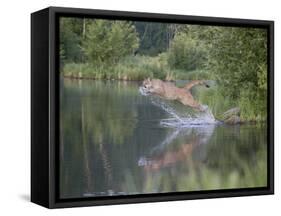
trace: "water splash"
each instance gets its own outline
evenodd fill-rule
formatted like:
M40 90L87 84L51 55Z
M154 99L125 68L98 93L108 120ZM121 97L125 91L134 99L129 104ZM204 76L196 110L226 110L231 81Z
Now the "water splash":
M208 107L208 110L205 111L194 116L192 116L181 118L180 119L176 118L164 119L160 121L160 125L166 127L173 127L177 128L188 127L197 127L195 126L201 127L205 125L206 126L212 124L216 124L217 122L214 117L212 113Z
M173 118L171 118L179 122L183 122L181 117L179 116L174 108L170 106L166 103L165 103L161 100L160 99L156 100L155 98L151 98L151 102L156 106L160 107L162 109L166 112L170 114ZM169 119L164 119L167 120L171 120Z
M203 105L204 112L198 112L186 107L185 111L178 111L175 107L164 101L158 98L158 99L152 97L151 100L152 104L159 107L160 108L166 112L172 117L170 118L161 120L160 123L161 126L166 127L180 128L187 127L194 127L199 126L201 127L205 125L215 124L219 122L215 119L215 118L211 110L207 105Z
M140 95L147 96L150 94L142 87L139 87L139 92L142 94Z

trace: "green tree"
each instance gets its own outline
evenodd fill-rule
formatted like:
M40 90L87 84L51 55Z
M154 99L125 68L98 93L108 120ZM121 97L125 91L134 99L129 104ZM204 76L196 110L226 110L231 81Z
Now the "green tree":
M177 33L172 42L170 48L168 52L168 62L169 64L172 68L186 70L186 71L198 69L203 67L205 62L206 62L206 53L203 47L203 46L200 45L199 41L194 39L187 34L180 32L182 33Z
M238 100L242 113L243 118L250 120L265 119L266 115L267 70L267 33L265 29L252 28L222 27L217 29L217 32L216 36L212 38L212 49L210 49L210 66L215 78L224 89L224 94Z
M90 63L97 65L111 65L115 64L123 57L134 53L134 51L138 48L139 42L138 36L134 26L130 22L120 21L97 20L93 20L87 27L87 31L83 45L83 49L87 58Z

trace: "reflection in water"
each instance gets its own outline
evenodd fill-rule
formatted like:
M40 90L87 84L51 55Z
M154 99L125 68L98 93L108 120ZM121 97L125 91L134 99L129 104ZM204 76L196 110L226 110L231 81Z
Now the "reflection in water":
M60 156L60 197L67 198L97 196L184 191L266 186L266 128L261 125L246 125L238 126L210 125L182 128L172 128L160 126L161 121L172 117L169 113L152 103L149 97L144 97L138 93L138 83L134 82L65 80L61 79L61 115Z
M166 138L158 145L153 148L152 149L148 157L141 157L138 162L139 166L143 166L145 170L158 170L165 167L171 166L179 162L188 161L192 155L193 149L200 148L200 144L201 145L207 144L213 132L215 125L208 125L204 126L187 128L178 128L168 134ZM180 140L182 141L179 146L177 146L174 150L169 149L169 145L173 145ZM205 160L202 157L201 160Z

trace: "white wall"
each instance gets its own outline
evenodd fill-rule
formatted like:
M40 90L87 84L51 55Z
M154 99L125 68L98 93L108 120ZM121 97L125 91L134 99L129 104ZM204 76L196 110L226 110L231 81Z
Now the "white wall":
M1 101L0 112L0 123L1 127L0 138L0 214L5 215L19 214L36 215L106 215L110 214L135 215L171 215L175 214L188 215L265 215L269 212L278 212L280 204L280 151L280 124L277 120L281 120L280 103L278 99L278 94L281 90L280 61L280 55L281 48L278 40L281 36L281 18L280 7L277 0L259 1L233 0L229 1L223 0L172 0L168 1L160 0L141 0L137 1L129 0L86 0L31 0L21 1L8 0L1 1L0 12L0 32L0 97ZM62 6L103 9L137 11L194 15L259 19L275 20L275 33L276 42L275 49L276 59L275 68L276 130L275 154L276 158L276 196L265 196L203 200L171 202L161 203L79 208L59 210L47 210L29 202L30 180L30 13L48 6Z

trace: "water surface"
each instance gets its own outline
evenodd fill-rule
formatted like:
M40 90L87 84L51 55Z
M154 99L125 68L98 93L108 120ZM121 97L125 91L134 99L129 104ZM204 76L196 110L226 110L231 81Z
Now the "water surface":
M161 107L156 99L141 95L138 89L139 83L133 82L79 80L61 79L60 144L60 198L73 198L99 196L173 192L178 191L191 191L236 188L259 187L267 185L266 178L267 174L266 153L267 148L266 141L266 128L262 125L243 125L229 126L221 124L195 124L188 127L165 127L161 121L175 118L171 113ZM166 102L171 107L182 110L188 109L175 102Z

